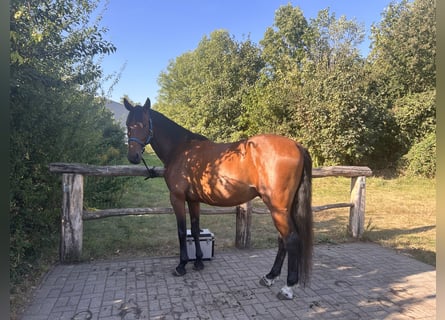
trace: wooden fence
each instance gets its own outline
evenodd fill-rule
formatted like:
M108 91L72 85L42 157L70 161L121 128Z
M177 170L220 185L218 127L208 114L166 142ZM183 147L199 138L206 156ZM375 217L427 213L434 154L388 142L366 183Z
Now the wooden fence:
M96 166L72 163L50 163L49 168L50 172L62 174L63 199L62 204L61 223L60 260L63 264L80 260L82 249L83 227L83 220L95 219L113 216L155 214L173 214L173 208L131 208L109 209L90 211L83 211L83 184L84 176L147 176L147 169L142 166L127 165L111 166ZM313 168L313 178L332 177L351 177L350 202L330 204L312 207L314 212L335 208L350 207L349 222L349 230L353 237L359 238L364 230L366 177L372 176L371 168L358 166L334 166ZM245 248L250 246L250 237L251 217L252 213L259 214L269 213L266 209L253 207L251 201L235 208L201 208L201 214L236 214L236 247ZM151 167L152 174L156 177L163 177L164 168L158 167Z

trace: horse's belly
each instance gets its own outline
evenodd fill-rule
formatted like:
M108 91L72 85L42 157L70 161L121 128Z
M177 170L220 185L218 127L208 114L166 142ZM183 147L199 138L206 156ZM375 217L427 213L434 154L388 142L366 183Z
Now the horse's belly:
M258 195L258 193L255 187L247 182L227 176L222 175L220 176L207 176L202 177L200 183L194 187L193 193L197 198L196 200L212 205L219 206L233 206L244 203L252 199Z
M232 206L247 202L258 195L256 187L256 172L252 164L250 157L246 151L245 141L231 144L213 144L199 149L194 156L189 156L191 160L186 165L186 176L188 177L189 191L188 198L192 200L199 201L212 205L219 206Z

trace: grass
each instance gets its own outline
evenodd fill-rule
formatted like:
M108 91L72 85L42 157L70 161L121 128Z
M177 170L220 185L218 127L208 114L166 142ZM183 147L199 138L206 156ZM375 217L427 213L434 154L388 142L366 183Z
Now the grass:
M436 250L436 223L435 180L416 178L401 178L388 180L377 178L369 179L367 195L368 210L366 219L369 227L364 236L368 239L379 243L385 246L394 248L427 263L435 266Z
M400 177L391 179L380 177L367 178L365 230L362 240L375 242L387 247L393 248L424 262L435 266L436 249L435 244L436 231L435 212L435 181L430 179ZM174 215L127 216L85 221L84 226L84 240L83 259L105 259L114 257L178 255L178 245L176 231L176 223ZM163 179L151 179L146 181L142 178L137 177L132 179L122 199L122 207L157 207L170 206L167 188ZM314 230L317 243L339 243L352 241L347 232L350 211L346 208L329 210L314 213ZM313 205L319 205L338 202L349 202L350 178L331 178L313 179ZM201 227L210 229L215 235L215 248L216 252L234 248L235 230L235 215L222 215L210 216L202 215L201 220ZM277 233L269 215L252 215L252 248L268 248L276 246ZM256 200L254 205L261 205L261 201ZM148 159L149 164L159 165Z

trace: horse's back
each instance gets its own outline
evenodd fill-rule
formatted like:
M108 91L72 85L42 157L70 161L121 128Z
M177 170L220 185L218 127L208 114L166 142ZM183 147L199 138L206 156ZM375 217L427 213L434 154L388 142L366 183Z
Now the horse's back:
M294 140L283 136L271 134L263 134L251 137L247 139L231 143L214 143L209 141L199 142L200 148L197 148L196 161L193 162L201 168L206 168L205 172L210 172L214 175L221 176L233 177L252 185L257 183L258 177L270 173L280 171L279 165L289 169L294 168L298 173L300 166L302 169L302 161L303 157L297 144ZM196 172L197 166L192 169Z
M258 135L252 137L247 140L247 144L254 150L262 153L266 155L272 153L276 156L284 156L291 157L295 160L299 159L301 155L298 147L297 142L291 139L280 135L270 134L264 134Z

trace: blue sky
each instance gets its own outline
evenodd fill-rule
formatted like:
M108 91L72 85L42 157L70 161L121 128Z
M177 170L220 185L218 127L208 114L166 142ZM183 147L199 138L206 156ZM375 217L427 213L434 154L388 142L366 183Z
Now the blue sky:
M109 0L108 7L104 13L101 24L109 29L105 37L116 46L117 50L114 54L105 57L102 63L106 75L116 73L124 67L119 82L114 86L110 97L118 103L125 93L135 102L143 103L148 96L154 104L158 93L157 79L161 71L165 70L169 62L181 54L195 49L202 38L217 29L225 29L239 42L249 37L256 44L262 39L266 29L273 25L275 11L281 6L290 3L301 8L306 19L314 18L321 9L330 8L337 18L343 15L364 25L367 36L360 50L364 56L368 54L370 28L372 24L380 21L383 10L391 0L352 1L346 0L302 0L298 1L262 0L190 0L186 1L172 0ZM110 86L106 82L105 89Z

